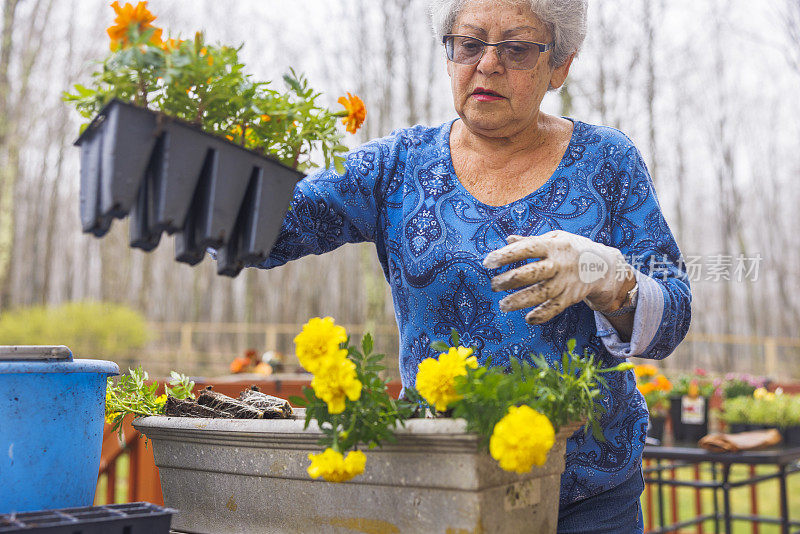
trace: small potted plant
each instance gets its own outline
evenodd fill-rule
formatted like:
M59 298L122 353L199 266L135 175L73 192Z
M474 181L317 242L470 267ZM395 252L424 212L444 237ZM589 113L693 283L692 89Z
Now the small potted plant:
M752 396L756 389L767 386L765 379L746 374L729 373L724 376L724 379L719 379L714 383L721 391L723 399L727 400L742 396Z
M673 388L672 383L651 364L641 364L634 367L634 371L637 377L637 387L645 399L650 416L648 426L647 436L659 441L663 441L664 428L670 405L669 396Z
M780 417L778 423L779 428L787 445L800 446L800 395L783 395L783 398L779 401L780 405Z
M764 388L756 388L751 396L738 396L725 402L722 418L728 425L732 432L737 432L770 428L777 428L781 433L785 443L792 445L800 445L800 395L784 395L780 387L771 392Z
M311 152L320 152L326 165L342 169L344 147L336 123L340 118L353 134L366 117L363 102L356 96L341 97L344 111L333 112L319 105L320 93L314 92L304 77L291 71L282 78L288 89L281 91L267 82L255 81L238 58L240 47L207 44L200 32L191 39L166 38L144 3L122 5L112 3L117 18L108 30L111 51L88 86L78 85L63 97L91 121L83 126L77 144L81 149L81 218L83 230L99 237L107 232L113 219L131 215L130 245L149 251L157 246L163 231L176 235L176 259L193 265L202 260L208 246L217 249L218 272L235 277L244 265L264 261L274 243L294 187L304 171L315 166Z
M696 442L708 433L709 415L709 401L715 390L715 386L704 369L697 368L692 375L683 375L674 382L674 386L670 399L670 417L675 441L682 442Z
M724 406L720 416L721 420L726 423L730 432L735 433L749 431L754 429L751 420L750 412L752 407L752 399L750 395L739 395L733 398L725 400Z
M730 402L734 399L752 397L756 390L766 385L765 379L746 374L728 373L721 379L715 380L715 385L721 392L723 400L723 410L720 417L728 426L730 432L739 432L748 431L753 429L747 409L742 402Z

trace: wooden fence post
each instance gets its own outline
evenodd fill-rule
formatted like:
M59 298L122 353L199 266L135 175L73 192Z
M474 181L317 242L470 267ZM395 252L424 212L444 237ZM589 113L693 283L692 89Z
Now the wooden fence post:
M180 323L180 347L179 352L181 361L191 361L192 349L192 342L193 328L191 323Z
M774 338L768 336L764 341L765 374L767 376L773 379L778 378L777 369L778 371L777 345Z
M264 351L278 351L278 340L277 331L275 325L270 324L266 326L265 330L264 347Z

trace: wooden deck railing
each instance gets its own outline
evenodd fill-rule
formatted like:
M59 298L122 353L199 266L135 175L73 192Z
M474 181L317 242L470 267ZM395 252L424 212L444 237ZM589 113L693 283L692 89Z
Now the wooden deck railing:
M159 477L154 461L151 447L145 445L144 437L131 426L130 418L126 418L122 428L122 440L109 424L105 424L100 469L98 479L104 479L105 491L96 495L95 504L109 504L119 502L133 502L146 501L163 506L163 499ZM120 485L126 489L125 495L122 499L118 498L117 489ZM127 461L127 469L122 469L123 460Z
M250 348L260 351L275 350L286 354L289 367L296 366L297 362L293 355L293 338L303 328L301 323L213 323L191 322L152 322L148 324L150 338L146 346L137 352L135 361L131 359L131 364L142 364L153 373L164 373L174 369L190 374L214 376L227 372L230 361ZM800 338L795 338L690 332L674 355L660 364L674 374L701 366L713 374L724 374L731 371L739 371L776 378L800 377ZM347 331L357 339L365 330L374 333L377 351L392 355L384 362L392 376L397 376L398 331L395 324L345 324Z

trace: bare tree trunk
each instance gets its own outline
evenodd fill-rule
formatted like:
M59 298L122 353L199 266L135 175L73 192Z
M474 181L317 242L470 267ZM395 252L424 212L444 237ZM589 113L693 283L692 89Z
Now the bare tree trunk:
M16 15L16 11L19 4L19 0L4 0L3 4L2 27L0 31L0 148L4 146L11 126L8 121L11 101L9 77L9 68L12 56L14 43L13 40L13 28Z
M432 38L430 40L431 45L428 50L428 57L425 99L423 105L423 114L428 125L433 124L433 104L437 95L434 94L435 86L434 81L436 77L437 68L441 68L444 58L441 45Z
M718 152L716 174L720 194L722 254L731 258L734 263L739 255L747 257L747 244L744 236L742 216L742 193L737 182L738 171L735 156L737 150L736 135L738 129L730 118L738 116L732 111L728 92L726 88L727 73L724 42L718 40L714 48L714 80L717 87L716 96L717 105L714 114L712 137L714 141L712 144ZM722 302L724 322L723 332L730 333L744 329L735 327L737 319L733 312L740 308L735 305L733 291L735 281L732 276L730 281L720 281L723 285L723 298ZM745 283L745 311L743 319L747 324L748 333L756 332L758 328L752 283ZM722 36L722 23L725 7L719 1L714 8L714 28ZM727 363L732 368L733 362L729 359Z
M685 235L684 207L684 203L690 199L686 185L686 176L688 171L686 163L686 158L685 135L675 135L676 170L675 177L677 191L676 192L675 212L676 216L676 235L680 238ZM684 123L684 108L677 104L677 124L679 132Z
M14 50L13 29L19 0L5 0L3 4L2 28L0 30L0 97L0 310L8 306L8 284L14 236L13 221L14 223L13 206L14 184L18 170L18 148L9 143L9 134L14 128L11 119L11 106L12 102L9 79L9 68Z
M17 224L17 211L14 199L25 196L23 188L33 192L39 202L43 199L35 192L41 192L47 155L42 156L42 171L36 174L34 180L39 183L21 184L20 152L25 145L30 126L46 115L42 112L34 113L31 104L30 81L35 68L43 59L52 58L51 53L42 47L45 32L49 25L54 0L37 0L33 5L30 13L26 13L27 23L23 30L24 42L10 57L19 57L19 71L13 75L18 85L12 93L7 77L5 95L4 115L5 131L1 136L5 141L4 146L0 143L0 151L5 150L6 164L0 168L0 228L8 229L7 240L0 239L0 302L13 303L12 294L15 264L13 258L18 245L17 238L19 233L15 228ZM25 276L23 286L15 286L26 291L26 302L35 301L41 288L40 278ZM39 245L37 225L29 242L33 253L28 259L30 263L39 260L36 254ZM7 64L4 75L9 76ZM12 53L13 44L7 49ZM29 207L37 203L29 201Z
M783 48L788 62L798 75L800 72L800 0L785 0L785 5L781 13L781 17L786 35L789 41L794 45Z
M392 122L392 114L394 95L393 86L395 62L397 51L395 38L397 22L398 0L385 0L380 3L383 22L383 63L381 67L382 72L381 81L383 90L380 99L379 135L385 135L389 132Z
M63 193L61 186L65 157L66 144L60 141L56 161L53 170L53 181L51 185L46 203L46 208L44 229L45 233L45 242L43 263L45 276L43 281L41 303L46 305L51 297L51 282L56 243L56 230L61 204L59 200ZM74 33L75 10L70 10L70 18L67 22L66 49L67 49L65 61L66 65L72 65L75 60ZM57 113L56 138L62 141L68 137L70 125L67 109L59 104ZM68 76L67 80L70 85L74 82L73 76Z
M368 36L366 31L358 31L356 42L356 53L352 56L358 59L355 68L357 80L358 93L364 97L368 105L373 105L370 101L374 94L367 88L373 84L369 80L371 57ZM348 19L359 21L361 25L366 26L365 15L368 9L368 5L373 5L365 0L357 0L353 7L353 12ZM375 116L368 113L368 117L364 124L362 131L364 136L368 139L373 138L377 133Z
M560 114L565 117L570 117L573 112L573 99L570 88L571 84L568 79L562 86L559 93L561 109Z
M598 65L598 72L596 98L596 106L599 112L602 124L607 124L609 120L607 97L607 66L606 62L607 54L600 54ZM610 33L606 23L606 18L604 12L604 5L600 3L598 11L598 26L597 30L600 35L601 48L605 49L610 43Z
M650 155L649 173L655 185L657 185L658 167L658 153L656 129L656 87L655 50L656 46L655 25L654 19L661 14L661 3L653 0L642 0L644 16L646 47L646 106L648 118L648 147Z
M415 61L418 56L411 51L417 48L417 42L414 38L413 27L413 22L417 17L417 13L414 8L416 3L414 0L400 0L398 20L402 37L403 49L403 54L405 66L405 83L407 115L406 120L408 125L416 125L419 121L419 113L417 109L416 94L416 88L418 81L415 71Z

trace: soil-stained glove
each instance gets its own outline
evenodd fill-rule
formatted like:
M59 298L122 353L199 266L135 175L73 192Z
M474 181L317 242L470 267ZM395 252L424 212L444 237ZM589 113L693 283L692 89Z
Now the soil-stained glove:
M571 305L584 300L594 310L611 313L624 303L629 289L636 285L633 270L619 250L568 232L557 230L537 236L524 237L512 235L507 238L509 244L488 254L483 263L484 267L491 269L522 260L539 259L494 277L491 284L494 291L524 288L507 296L500 301L500 309L505 312L532 307L536 307L524 317L530 325L546 322Z

